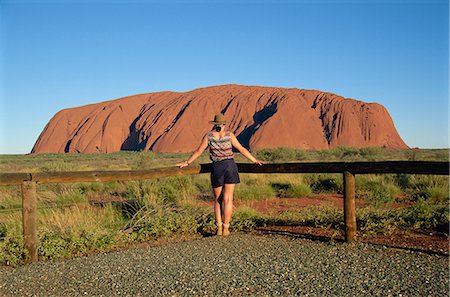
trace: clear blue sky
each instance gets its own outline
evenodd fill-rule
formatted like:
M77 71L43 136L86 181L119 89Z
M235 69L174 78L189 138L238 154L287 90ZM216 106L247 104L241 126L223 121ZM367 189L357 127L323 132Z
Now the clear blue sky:
M186 91L200 87L230 83L253 85L317 89L368 102L378 102L387 107L402 138L411 147L434 148L448 147L449 79L449 5L447 0L286 1L74 1L16 1L0 0L0 154L13 153L28 153L48 121L59 110L140 93L168 90Z

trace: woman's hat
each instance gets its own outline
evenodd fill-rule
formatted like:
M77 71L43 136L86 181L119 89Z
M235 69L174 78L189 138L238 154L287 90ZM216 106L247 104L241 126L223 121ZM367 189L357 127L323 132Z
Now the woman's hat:
M210 124L226 124L226 120L223 114L221 113L219 113L214 116L214 120L213 121L209 121Z

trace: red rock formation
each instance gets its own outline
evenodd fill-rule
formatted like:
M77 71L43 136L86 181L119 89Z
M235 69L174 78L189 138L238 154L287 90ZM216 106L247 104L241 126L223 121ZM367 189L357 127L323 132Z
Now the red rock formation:
M387 110L377 103L368 103L344 98L334 94L313 90L233 85L223 85L197 89L186 93L170 92L163 92L144 94L63 110L57 113L46 126L32 149L32 153L52 153L75 152L88 153L103 152L107 153L123 150L150 150L158 152L191 152L198 146L202 137L212 127L208 122L219 112L223 112L230 123L228 128L235 133L243 145L255 150L264 148L287 147L310 149L326 149L340 146L359 147L381 146L394 149L408 148L397 132Z

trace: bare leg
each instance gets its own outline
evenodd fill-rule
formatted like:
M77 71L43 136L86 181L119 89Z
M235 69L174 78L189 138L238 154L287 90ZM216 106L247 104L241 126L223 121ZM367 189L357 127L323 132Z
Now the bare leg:
M222 191L223 187L217 187L213 189L215 201L214 199L214 210L216 223L218 227L217 235L222 235L222 204L223 198Z
M228 229L231 219L232 215L233 201L233 196L235 185L236 184L225 184L224 187L222 196L223 202L223 220L224 226L223 235L228 235L229 233Z

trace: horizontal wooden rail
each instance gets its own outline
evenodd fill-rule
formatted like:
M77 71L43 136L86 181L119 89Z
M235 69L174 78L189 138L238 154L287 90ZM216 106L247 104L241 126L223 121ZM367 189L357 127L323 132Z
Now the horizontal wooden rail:
M311 162L289 163L267 164L260 166L252 164L238 164L239 172L246 173L337 173L350 172L354 174L394 174L398 173L413 174L449 175L449 162L431 161L375 161L373 162Z
M0 185L22 185L22 193L23 224L25 256L26 262L34 262L38 261L37 246L37 231L36 224L37 202L36 183L63 183L120 181L147 179L171 176L191 175L210 172L211 164L203 164L197 165L193 164L181 169L176 166L143 170L97 171L53 172L21 173L0 173ZM353 241L356 233L355 196L355 174L416 174L449 175L450 162L420 161L382 161L378 162L310 162L269 164L259 165L244 163L237 163L239 172L245 173L343 173L344 185L344 210L345 234L347 243Z
M383 174L394 173L417 174L449 175L449 162L427 161L381 161L379 162L310 162L265 164L261 166L248 163L238 163L238 168L240 173L337 173L350 172L353 174ZM0 185L18 185L25 181L33 181L39 183L64 183L87 182L98 182L134 180L173 176L190 175L210 172L210 168L211 164L193 164L189 166L181 169L175 166L171 167L149 169L143 170L90 171L58 172L16 173L0 173Z
M32 177L30 173L0 173L0 185L18 185L25 181L31 181Z

